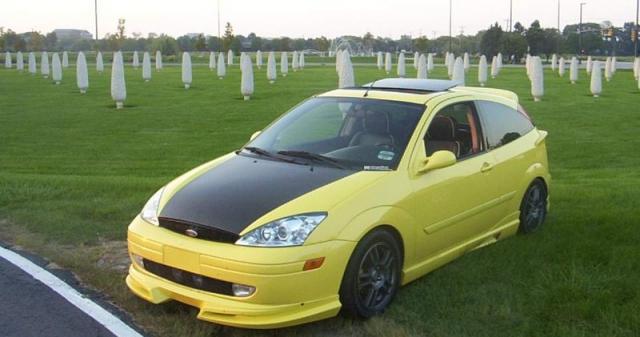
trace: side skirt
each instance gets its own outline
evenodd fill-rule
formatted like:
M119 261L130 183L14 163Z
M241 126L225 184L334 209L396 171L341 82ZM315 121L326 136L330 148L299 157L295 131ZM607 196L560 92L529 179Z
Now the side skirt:
M519 224L519 212L515 212L504 218L496 227L489 231L478 236L470 239L458 245L437 254L415 265L403 270L402 285L405 285L434 270L452 261L468 252L490 245L500 240L516 234Z

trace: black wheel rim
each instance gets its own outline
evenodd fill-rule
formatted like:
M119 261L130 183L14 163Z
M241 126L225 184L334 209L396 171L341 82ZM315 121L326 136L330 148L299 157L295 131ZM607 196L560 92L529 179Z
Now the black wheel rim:
M391 300L397 281L397 259L392 249L387 243L379 242L370 247L365 254L360 264L357 283L357 291L360 304L367 309L377 311L383 309Z
M546 211L546 198L544 189L538 185L534 185L528 190L523 209L524 221L525 228L532 230L536 228L541 225L544 220Z

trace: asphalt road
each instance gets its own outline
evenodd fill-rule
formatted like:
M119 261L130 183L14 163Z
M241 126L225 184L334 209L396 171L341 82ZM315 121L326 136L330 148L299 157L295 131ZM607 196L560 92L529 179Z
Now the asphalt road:
M0 257L0 336L7 337L29 337L33 336L60 337L109 337L114 335L103 326L88 315L70 303L57 293L22 270Z

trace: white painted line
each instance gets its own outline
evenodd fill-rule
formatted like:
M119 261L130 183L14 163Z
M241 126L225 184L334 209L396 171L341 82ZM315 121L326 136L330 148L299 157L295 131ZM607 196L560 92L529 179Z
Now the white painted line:
M79 309L84 312L117 336L128 337L143 337L139 333L127 325L118 318L94 302L84 296L60 279L27 259L10 250L0 247L0 256L9 262L18 267L53 290Z

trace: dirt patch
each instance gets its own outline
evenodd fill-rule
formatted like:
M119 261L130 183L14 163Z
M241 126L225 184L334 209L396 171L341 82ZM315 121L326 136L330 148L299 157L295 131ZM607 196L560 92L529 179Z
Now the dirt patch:
M125 274L130 264L130 259L128 253L126 241L105 241L100 243L101 244L93 249L99 250L99 257L96 263L96 266L102 269L106 269Z

